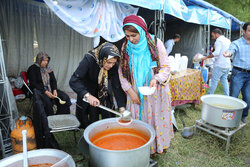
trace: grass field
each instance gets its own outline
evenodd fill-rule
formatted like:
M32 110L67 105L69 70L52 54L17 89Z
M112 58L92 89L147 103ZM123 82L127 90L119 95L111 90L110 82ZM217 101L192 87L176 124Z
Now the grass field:
M175 132L174 138L171 142L171 146L168 149L166 153L160 154L156 154L156 156L152 158L158 162L158 167L179 167L177 166L186 167L250 167L250 126L249 124L250 120L248 116L248 123L244 130L244 137L242 141L241 136L241 132L238 132L232 137L228 155L225 154L226 141L223 140L202 131L198 131L197 134L190 139L184 139L181 134L183 127L179 117L182 117L187 127L194 125L195 121L196 120L200 119L201 113L201 105L197 105L184 109L184 111L176 111L175 116L179 130ZM55 136L62 150L70 154L74 159L78 167L87 167L89 157L81 155L77 147L77 145L74 141L73 132L60 132L55 134ZM220 84L215 93L216 94L223 94L223 90ZM79 140L83 133L83 129L82 131L77 133L77 139ZM18 104L19 111L23 106L22 104Z

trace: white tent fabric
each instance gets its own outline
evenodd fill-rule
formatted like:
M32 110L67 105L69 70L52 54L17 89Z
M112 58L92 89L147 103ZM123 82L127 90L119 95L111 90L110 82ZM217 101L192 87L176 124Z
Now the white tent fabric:
M142 7L153 10L162 10L167 14L171 15L187 22L205 25L211 25L219 27L228 29L233 28L237 28L234 26L238 25L238 26L243 23L230 14L214 6L203 0L156 0L152 1L144 0L114 0L112 1L127 3L132 5L136 5ZM232 19L232 23L231 25L231 21Z
M29 9L31 9L31 4L25 3L20 2L22 1L10 0L12 1L1 0L0 7L0 31L3 41L3 48L7 74L9 76L16 76L21 71L26 69L27 65L32 63L33 51L33 46L34 36L32 15L33 11Z
M58 82L59 89L67 90L67 91L71 90L68 83L71 76L86 52L93 48L93 39L85 37L68 26L60 19L43 3L33 2L26 0L1 0L0 7L0 32L3 38L3 46L7 75L10 76L18 76L21 71L26 71L29 66L33 64L33 58L37 53L33 46L34 40L36 39L38 43L38 51L46 51L50 57L51 55L51 60L50 64L54 72Z
M45 7L41 8L41 6L39 10L34 16L36 33L38 45L38 49L41 51L46 51L51 58L50 64L56 76L58 84L61 89L69 91L69 80L71 76L86 52L93 48L93 39L85 37L72 29L67 25L62 22L49 8Z
M54 11L56 15L72 28L81 34L87 37L95 38L94 43L95 48L99 43L100 35L106 40L112 42L116 42L121 39L125 36L122 30L122 22L125 17L132 14L137 14L139 8L135 8L127 4L120 3L109 0L92 0L94 1L84 0L81 1L77 0L70 0L72 1L64 0L44 0L47 5Z
M166 0L150 0L152 1L148 0L112 0L114 1L124 3L135 5L145 8L153 10L162 10L164 5L164 1Z

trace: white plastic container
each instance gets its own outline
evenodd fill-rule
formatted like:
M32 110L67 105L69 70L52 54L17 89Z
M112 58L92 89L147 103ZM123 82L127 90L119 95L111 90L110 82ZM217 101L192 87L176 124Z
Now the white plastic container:
M170 64L170 69L171 71L175 71L175 58L172 56L168 56Z
M182 56L180 60L180 71L185 70L187 69L188 63L188 57L186 56Z
M175 69L176 71L180 71L180 67L181 55L180 53L176 53L175 56Z

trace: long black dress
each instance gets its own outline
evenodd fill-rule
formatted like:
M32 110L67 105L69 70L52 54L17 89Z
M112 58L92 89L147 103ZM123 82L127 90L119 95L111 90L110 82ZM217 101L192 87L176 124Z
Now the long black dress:
M43 84L40 69L41 68L34 64L28 68L27 74L29 81L31 90L33 91L33 122L35 133L36 138L37 148L52 148L59 149L59 146L52 133L50 133L50 128L49 130L47 116L52 115L54 114L53 109L54 102L57 106L57 110L56 114L69 114L70 112L70 106L71 104L69 96L65 93L64 92L57 89L57 84L53 71L49 73L50 79L50 83L52 92L55 90L57 90L58 95L61 99L66 101L65 105L61 105L57 99L54 100L49 98L45 93L44 85Z

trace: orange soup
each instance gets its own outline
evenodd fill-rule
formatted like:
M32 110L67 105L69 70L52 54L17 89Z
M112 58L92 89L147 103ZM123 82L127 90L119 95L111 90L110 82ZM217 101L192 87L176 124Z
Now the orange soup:
M131 120L125 120L119 119L118 122L122 124L125 123L126 124L131 122Z
M48 163L43 163L39 164L29 165L29 167L50 167L54 164Z
M119 128L115 129L109 129L98 133L93 136L90 140L92 143L98 147L105 149L112 150L129 150L137 148L142 146L148 142L149 138L148 136L137 130L132 129L128 128Z

